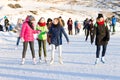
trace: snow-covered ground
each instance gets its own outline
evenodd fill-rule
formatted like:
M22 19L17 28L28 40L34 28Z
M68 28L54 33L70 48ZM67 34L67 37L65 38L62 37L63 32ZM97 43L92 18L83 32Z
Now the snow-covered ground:
M119 80L120 78L120 60L119 62L120 56L120 48L119 50L120 42L120 38L119 36L120 34L111 35L111 38L108 47L106 55L106 63L102 65L101 61L98 65L94 65L95 59L95 45L91 45L89 39L86 43L85 40L83 39L85 39L83 35L71 36L69 36L70 40L70 44L67 44L65 39L63 39L63 58L64 64L62 65L58 63L58 54L56 49L55 60L55 64L51 65L49 65L50 57L51 55L49 51L47 51L48 56L48 61L47 65L44 61L42 63L38 63L35 65L33 65L31 57L31 53L28 46L28 48L26 58L26 62L24 65L20 65L21 61L22 49L22 41L20 44L18 48L18 49L15 50L16 38L16 34L12 32L0 32L0 45L1 43L0 50L0 55L1 53L0 60L0 80L74 80L72 79L77 80ZM36 40L35 42L35 49L37 61L38 61L38 45ZM47 45L47 50L50 49L48 47Z
M47 64L43 62L41 63L37 63L37 65L33 65L31 57L31 53L29 47L28 48L26 57L26 61L25 65L20 65L21 61L22 51L22 42L20 42L18 49L15 49L16 46L15 46L17 38L15 33L11 32L0 32L0 55L1 53L0 60L0 80L120 80L120 60L119 62L120 56L120 47L119 49L120 43L120 25L118 22L117 25L116 29L117 31L115 35L111 35L110 41L107 48L107 51L105 59L106 59L106 63L102 65L101 61L98 65L94 65L95 59L95 52L96 48L94 44L92 46L89 39L86 43L85 38L82 29L80 35L77 35L69 36L70 40L70 44L67 44L65 39L63 39L63 58L64 64L62 65L58 63L58 52L56 49L55 60L55 64L51 65L49 65L50 57L51 56L50 52L51 51L47 51L48 57L48 62ZM27 15L31 14L35 16L37 22L40 17L42 16L46 18L47 19L48 17L52 18L62 16L66 23L68 19L70 16L73 20L77 19L82 23L85 18L87 17L91 18L92 17L95 19L97 17L97 13L102 12L109 10L106 12L116 11L120 9L118 6L115 7L116 9L109 7L110 4L108 5L109 9L104 8L104 9L100 7L106 2L102 3L100 2L103 0L98 0L90 6L90 4L88 4L90 0L76 0L78 1L82 1L83 4L80 4L83 6L77 5L73 5L67 4L66 5L67 1L65 2L62 0L63 1L59 3L57 2L52 2L54 3L44 1L42 2L37 2L37 0L23 0L16 2L12 0L0 0L0 19L4 17L5 16L7 16L11 23L16 24L18 18L21 17L24 19ZM19 4L23 7L18 9L13 9L6 6L10 3L14 4L18 3ZM35 41L35 49L37 61L38 61L38 45L36 39ZM119 3L120 1L118 0L111 0L114 3ZM37 11L37 15L32 14L30 11ZM50 48L47 44L47 50ZM2 19L1 23L3 24L4 21ZM105 14L105 16L109 16L109 12L108 15ZM109 2L110 0L105 0ZM100 5L97 6L96 3ZM92 0L92 1L96 1L96 0ZM84 2L87 1L88 3Z

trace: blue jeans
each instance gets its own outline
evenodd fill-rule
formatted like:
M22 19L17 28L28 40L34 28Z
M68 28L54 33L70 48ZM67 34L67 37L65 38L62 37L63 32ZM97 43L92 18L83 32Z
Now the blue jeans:
M97 45L96 48L97 46L96 53L96 58L99 58L101 47L101 46ZM102 45L102 48L103 48L102 51L102 57L104 57L106 52L107 45Z
M16 45L18 46L20 41L20 36L19 38L18 36Z

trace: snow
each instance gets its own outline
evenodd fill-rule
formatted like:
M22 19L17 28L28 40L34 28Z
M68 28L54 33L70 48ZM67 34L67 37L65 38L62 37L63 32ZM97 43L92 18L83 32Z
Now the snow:
M51 56L51 54L49 50L49 46L47 43L47 49L48 61L47 65L43 60L42 63L38 63L35 65L33 65L31 54L29 47L28 45L28 49L26 55L26 61L24 65L20 65L21 61L22 51L23 45L21 41L18 49L15 49L16 45L16 39L17 41L16 33L10 32L0 32L0 45L1 43L0 50L0 55L1 53L0 60L0 80L119 80L120 78L120 60L119 62L120 56L120 47L119 49L120 43L120 36L119 38L120 32L120 24L118 23L117 22L116 31L117 29L116 34L112 35L111 36L107 49L106 55L105 60L106 58L106 63L104 64L100 62L98 65L94 65L95 59L96 46L93 44L92 46L89 39L86 43L83 30L80 31L82 32L78 35L69 36L70 42L68 45L64 37L63 38L63 55L62 53L64 65L62 65L58 63L58 50L56 50L55 59L55 63L52 65L49 64ZM38 21L41 16L45 17L46 19L50 17L52 18L62 16L66 23L68 19L70 16L73 20L78 19L82 23L85 18L87 17L91 18L92 17L95 19L97 15L102 9L100 8L88 7L77 5L72 6L72 11L70 5L61 3L59 5L54 3L53 5L53 3L37 2L34 0L23 0L16 2L14 1L0 0L0 7L1 5L0 10L1 11L0 15L0 19L1 23L3 24L3 20L1 21L1 17L2 18L6 15L11 21L11 23L16 24L19 17L21 17L25 20L26 15L33 14L29 12L29 10L38 11L38 15L34 15L36 19L36 23ZM7 6L8 3L18 3L20 4L24 7L20 9L12 9ZM38 62L38 44L36 40L35 41L35 51L37 60ZM65 27L66 33L67 31L67 24ZM113 2L117 2L117 0ZM31 6L29 5L32 4Z

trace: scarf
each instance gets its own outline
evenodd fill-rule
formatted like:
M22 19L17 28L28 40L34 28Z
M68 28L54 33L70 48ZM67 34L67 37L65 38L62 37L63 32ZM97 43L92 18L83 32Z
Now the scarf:
M46 23L45 22L43 23L38 22L38 25L42 27L46 26Z
M97 22L99 26L100 25L104 25L104 19L103 21L99 22L101 21Z

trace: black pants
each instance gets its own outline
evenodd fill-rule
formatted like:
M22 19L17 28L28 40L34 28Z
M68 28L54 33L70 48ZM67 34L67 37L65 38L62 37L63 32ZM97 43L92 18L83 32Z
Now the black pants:
M86 30L86 40L85 38L86 42L90 33L90 31L88 30Z
M115 24L111 25L113 26L113 32L115 32Z
M39 58L41 58L42 54L42 48L43 46L44 57L47 57L46 50L46 40L38 40L39 52Z
M32 55L32 58L36 58L35 57L34 45L34 41L31 41L27 42L23 42L23 47L22 58L25 58L28 45L28 43L29 43Z
M97 47L96 52L96 58L99 58L101 47L101 46L97 46L99 45L95 46ZM103 48L102 51L102 57L104 57L106 52L107 45L102 45L102 47Z
M90 32L90 35L91 45L94 41L94 33Z

